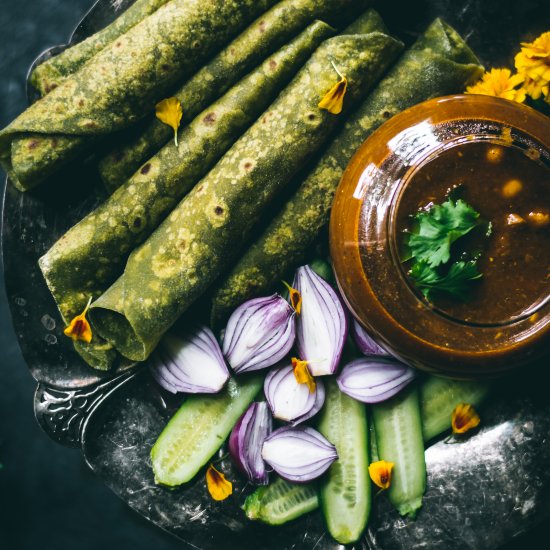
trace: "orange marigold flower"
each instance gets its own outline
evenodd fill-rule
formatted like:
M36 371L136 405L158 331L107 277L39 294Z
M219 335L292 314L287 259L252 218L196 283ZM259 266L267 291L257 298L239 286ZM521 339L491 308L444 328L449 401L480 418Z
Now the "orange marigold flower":
M546 98L546 102L550 100L549 90L550 78L550 32L546 32L541 35L532 43L522 43L521 51L515 56L515 66L517 71L524 79L524 89L526 93L536 100L542 95Z
M334 85L331 88L324 96L319 103L317 107L328 111L332 114L338 115L342 112L344 99L348 85L348 81L346 77L340 73L340 72L333 63L334 68L340 78L340 80Z
M227 499L232 494L233 490L232 483L225 478L224 474L220 472L211 464L206 472L206 481L208 490L212 498L217 501L221 501Z
M388 489L391 484L392 471L395 463L384 461L386 460L380 460L369 465L368 469L370 477L374 484L383 489Z
M68 326L64 330L64 334L69 337L74 341L83 341L87 343L90 343L92 339L92 332L91 327L86 317L90 305L92 300L91 296L83 312L79 315L73 318Z
M510 70L506 68L500 69L493 69L482 76L481 80L471 86L467 86L465 94L476 94L494 96L522 103L525 99L526 93L523 88L517 89L515 88L524 82L524 77L520 75L512 75Z
M454 434L463 434L478 426L480 422L480 417L472 405L464 403L459 403L454 409L452 413L452 430Z
M306 361L300 360L294 357L291 361L294 370L293 370L296 380L298 384L307 384L309 389L310 393L314 393L316 388L316 383L314 377L312 376L308 367L308 362Z
M283 282L289 293L289 297L290 303L293 308L298 316L301 312L302 299L300 292L294 288L284 281Z

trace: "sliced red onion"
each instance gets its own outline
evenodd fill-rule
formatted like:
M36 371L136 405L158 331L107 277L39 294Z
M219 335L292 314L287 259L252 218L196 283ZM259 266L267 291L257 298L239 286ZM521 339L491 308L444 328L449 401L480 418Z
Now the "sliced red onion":
M353 319L351 330L355 341L361 353L368 356L372 355L381 356L391 356L388 352L376 343L373 339L357 321L358 320Z
M354 360L345 366L337 379L338 386L342 392L359 401L366 403L376 403L384 401L395 395L415 378L415 370L391 358L371 356Z
M266 402L254 402L246 411L232 430L229 440L229 451L236 465L248 478L253 484L265 486L268 482L268 474L261 452L264 441L271 433L273 428L271 414Z
M292 482L306 482L321 476L338 457L336 448L317 431L309 427L284 427L275 431L265 440L262 450L263 459L282 477Z
M296 336L300 358L307 361L313 376L331 375L336 371L347 335L348 329L347 317L341 299L331 286L308 266L304 266L297 269L293 285L301 294L302 300L301 314L297 317L297 327Z
M292 365L280 368L274 368L268 374L264 383L264 394L274 417L296 425L314 416L321 408L325 399L325 389L321 381L317 378L315 391L311 393L307 385L298 383L294 374Z
M182 336L174 334L167 334L161 341L151 357L150 368L152 375L161 386L172 393L182 392L189 393L216 393L221 390L230 375L217 340L209 328L202 326L194 329Z
M269 297L265 297L249 300L235 310L228 321L223 342L223 351L229 363L236 373L247 372L269 367L281 360L292 348L295 338L295 312L285 299L277 293Z

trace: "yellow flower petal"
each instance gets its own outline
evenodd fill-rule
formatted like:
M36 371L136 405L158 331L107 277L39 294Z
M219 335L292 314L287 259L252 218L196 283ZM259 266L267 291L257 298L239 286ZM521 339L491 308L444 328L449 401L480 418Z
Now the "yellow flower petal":
M550 74L550 32L545 32L531 43L521 43L522 49L515 57L515 66L518 73L524 77L525 83L523 87L524 91L534 99L539 99L542 94L547 98L549 94Z
M298 384L307 384L310 393L314 393L316 388L316 383L314 377L312 376L308 367L308 362L296 358L292 358L291 362L294 370L293 370L296 380Z
M178 146L177 133L182 117L182 107L180 101L174 97L163 100L156 105L156 117L162 122L173 128L174 132L174 139L176 147Z
M512 75L510 70L506 68L500 69L493 69L482 76L481 80L471 86L467 86L465 94L473 94L488 95L522 103L525 99L526 94L523 88L517 89L517 86L524 82L525 76L520 74Z
M302 299L300 292L292 287L286 282L282 281L289 293L289 297L290 303L293 308L298 316L301 312Z
M346 77L340 73L333 62L333 66L340 79L324 96L319 103L317 107L328 111L332 114L338 115L342 112L344 99L348 85L348 81Z
M480 422L480 418L472 405L464 403L459 403L454 409L452 413L452 430L454 434L463 434L472 429L478 426Z
M386 460L380 460L369 465L368 469L370 477L374 484L383 489L388 489L391 484L392 471L395 463L384 461Z
M530 57L535 58L545 58L550 57L550 31L549 31L542 34L538 37L531 43L523 43L521 44L523 52Z
M92 299L91 296L83 312L79 315L73 318L68 326L64 330L64 334L69 337L74 341L82 341L88 343L90 343L92 339L92 332L91 327L86 317L87 312L91 303Z
M221 501L226 499L233 493L232 483L225 478L224 474L220 472L211 464L206 472L206 478L207 488L212 498L217 501Z

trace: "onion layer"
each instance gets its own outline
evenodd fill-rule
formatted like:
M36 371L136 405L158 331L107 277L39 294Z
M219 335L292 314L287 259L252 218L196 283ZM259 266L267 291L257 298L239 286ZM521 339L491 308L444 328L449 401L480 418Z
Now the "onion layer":
M373 339L358 322L354 318L351 329L354 339L360 351L365 355L369 356L373 355L378 356L389 356L390 354L373 340Z
M366 403L377 403L387 400L399 392L415 378L415 370L391 358L371 356L354 360L345 366L337 379L338 386L342 392L359 401Z
M268 297L257 298L246 302L237 308L230 317L226 328L223 345L223 352L232 368L237 373L247 372L269 367L281 360L292 348L295 338L295 311L278 293Z
M321 476L338 457L336 448L317 431L309 427L284 427L275 431L265 440L262 450L263 459L282 477L292 482L306 482Z
M229 451L237 467L247 476L251 483L258 485L266 485L268 481L268 474L261 453L264 441L272 431L272 418L266 402L256 402L251 404L232 430L229 440Z
M298 383L294 374L292 365L279 368L274 368L268 374L264 383L264 393L274 417L296 425L310 418L320 410L325 400L325 389L321 381L317 378L315 391L311 393L307 385Z
M302 310L297 319L297 344L300 358L307 361L312 375L319 376L333 374L337 368L348 331L347 317L341 300L334 289L308 266L301 266L296 272L293 286L300 292L302 299Z
M202 326L194 329L182 336L171 333L164 337L151 357L150 368L152 374L155 379L163 388L172 393L182 392L189 393L216 393L220 391L230 376L219 345L212 331L207 327Z

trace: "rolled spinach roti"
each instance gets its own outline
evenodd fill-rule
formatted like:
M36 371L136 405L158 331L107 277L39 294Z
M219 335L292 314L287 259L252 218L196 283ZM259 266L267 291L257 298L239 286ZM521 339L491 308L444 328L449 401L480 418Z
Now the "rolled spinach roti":
M353 3L348 0L283 0L261 16L172 95L180 101L183 107L182 124L186 124L211 103L221 96L231 86L266 57L291 40L308 25L316 19L323 19L349 7ZM108 153L99 163L99 172L107 188L110 193L125 181L151 156L170 140L173 134L170 128L153 117L145 126L129 132L128 139Z
M216 165L178 205L147 241L130 255L124 273L91 307L90 316L95 330L127 358L138 361L146 359L161 337L191 304L207 289L239 252L250 230L272 200L329 137L346 112L362 99L373 82L378 64L400 46L398 42L381 32L365 35L345 35L332 38L323 43L291 83ZM342 95L344 80L339 73L347 78L347 91L343 99L343 113L335 114L317 106L327 96Z
M172 140L101 205L63 235L39 261L40 267L66 324L84 309L90 297L97 298L123 272L127 257L133 249L147 238L178 202L217 161L270 104L298 71L323 40L334 34L334 29L322 22L315 22L290 43L268 58L258 67L227 92L224 96L201 113L186 127L180 130L177 148ZM94 368L105 369L115 357L104 341L95 335L90 344L78 343L77 350Z
M192 75L204 62L243 28L273 4L276 0L171 0L94 56L76 73L68 77L54 90L32 105L0 133L0 160L14 185L23 191L34 187L65 164L84 152L100 138L129 126L150 112L157 101L161 99L183 79Z
M405 109L430 98L463 91L468 83L477 79L483 71L478 59L456 32L438 18L403 56L350 118L290 199L259 237L248 249L213 294L211 316L213 321L223 320L239 305L250 298L264 293L281 280L287 271L303 261L313 242L328 222L333 197L341 177L353 154L366 138L385 121Z
M170 0L137 0L130 6L109 25L86 39L70 47L59 54L43 62L34 69L30 77L31 84L43 95L58 87L64 78L74 73L98 52Z

